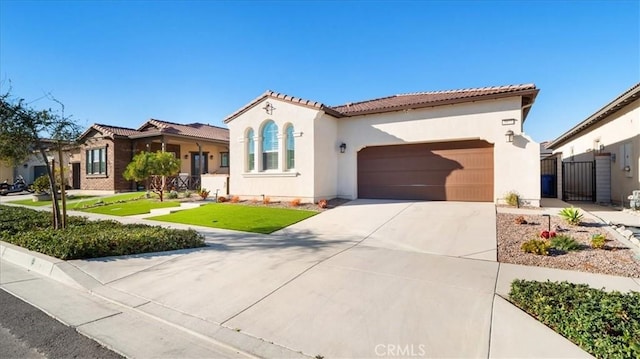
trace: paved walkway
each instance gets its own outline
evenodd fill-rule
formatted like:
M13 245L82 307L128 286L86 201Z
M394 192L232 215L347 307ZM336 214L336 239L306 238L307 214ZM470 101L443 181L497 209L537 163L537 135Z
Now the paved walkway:
M355 201L316 216L269 236L197 227L206 237L208 248L89 260L60 261L7 245L0 249L2 256L1 287L24 298L57 317L77 325L89 335L129 356L232 357L242 355L265 357L352 357L407 356L412 353L428 357L589 357L585 352L503 300L514 278L565 280L618 290L640 290L640 281L635 279L498 263L495 259L495 209L494 205L395 201ZM176 338L194 337L198 348L209 352L187 352L185 346L172 341L150 353L146 345L162 335L143 327L131 329L138 333L135 343L118 337L118 327L134 320L133 315L162 323L166 330L178 331ZM77 296L98 302L95 317L86 300L87 316L72 322L78 311L70 312L61 304ZM115 218L124 222L156 222L138 219ZM116 305L118 309L102 310L103 302ZM42 290L45 286L52 293L59 291L61 295L46 295ZM97 219L114 217L81 213ZM22 278L27 274L38 279ZM60 281L75 288L62 286Z

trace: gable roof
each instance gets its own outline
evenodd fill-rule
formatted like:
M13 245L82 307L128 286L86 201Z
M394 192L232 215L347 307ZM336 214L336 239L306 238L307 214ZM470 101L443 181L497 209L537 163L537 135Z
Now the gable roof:
M82 139L87 135L93 130L97 131L105 136L113 138L119 137L122 138L126 138L132 135L138 134L140 132L131 128L122 127L99 124L95 123L86 129L77 139Z
M169 134L173 135L200 138L209 140L228 141L229 139L229 130L224 128L201 123L181 124L154 119L150 119L137 129L138 134L131 135L132 138L146 137L151 133L155 135L160 134ZM155 131L149 130L150 126L157 129Z
M263 100L267 98L273 98L308 107L322 110L335 117L343 117L340 113L328 106L316 101L307 100L269 90L268 90L247 104L224 119L224 123L227 123L244 113L255 106Z
M583 131L595 125L639 98L640 98L640 83L637 83L587 118L552 141L546 147L554 149L567 142Z
M534 84L525 84L521 85L514 85L441 91L401 94L336 106L328 106L319 102L307 100L271 91L267 91L237 111L225 118L223 122L227 123L244 113L266 98L273 98L321 110L332 116L337 118L396 111L413 108L422 108L447 104L460 103L515 96L523 96L523 106L524 110L523 121L529 111L530 107L539 91Z
M161 120L151 119L137 129L99 124L93 124L79 136L78 140L87 136L90 132L94 130L107 137L114 138L127 138L131 139L158 136L164 134L172 135L182 137L199 138L207 140L222 141L229 142L229 131L225 128L198 123L188 124L179 124Z

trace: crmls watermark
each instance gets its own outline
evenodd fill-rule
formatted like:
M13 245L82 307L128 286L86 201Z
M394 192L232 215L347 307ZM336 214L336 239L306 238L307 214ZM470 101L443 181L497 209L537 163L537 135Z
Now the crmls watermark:
M422 357L426 356L426 345L422 344L407 344L403 345L399 344L377 344L374 349L376 356L383 357Z

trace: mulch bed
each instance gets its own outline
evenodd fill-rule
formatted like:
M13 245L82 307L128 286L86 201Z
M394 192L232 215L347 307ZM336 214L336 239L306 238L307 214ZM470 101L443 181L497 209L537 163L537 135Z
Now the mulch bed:
M530 239L539 238L540 233L548 228L548 218L540 215L522 215L529 224L516 224L515 220L519 215L515 214L497 213L497 220L498 258L499 262L545 267L640 278L640 259L636 258L634 252L613 238L605 229L602 224L586 219L578 226L567 225L559 216L551 216L551 230L561 234L568 235L583 245L584 249L568 252L551 251L549 256L537 255L523 252L520 247L522 243ZM590 247L590 241L593 234L601 234L607 237L605 249L594 249Z

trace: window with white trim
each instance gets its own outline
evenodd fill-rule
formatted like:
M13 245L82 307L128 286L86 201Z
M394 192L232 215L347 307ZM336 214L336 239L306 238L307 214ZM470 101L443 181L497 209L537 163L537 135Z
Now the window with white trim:
M255 148L254 133L253 129L249 129L247 132L247 152L246 150L247 156L247 171L251 171L255 170Z
M286 143L285 141L286 146L285 151L286 149L286 169L289 170L295 168L295 148L294 129L293 125L288 125L285 132L286 138Z
M278 127L273 121L269 121L263 126L262 133L262 170L273 170L278 169Z

